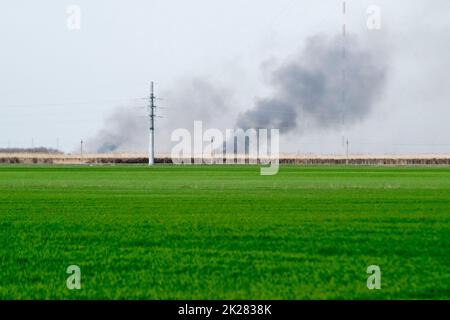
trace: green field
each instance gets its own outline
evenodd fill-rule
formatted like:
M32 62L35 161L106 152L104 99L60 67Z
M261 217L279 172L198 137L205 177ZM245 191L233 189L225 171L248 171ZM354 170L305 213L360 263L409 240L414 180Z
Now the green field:
M0 299L7 299L332 299L450 299L450 168L330 167L282 166L277 176L259 176L259 168L250 166L168 166L50 167L0 166ZM72 264L80 265L82 275L82 290L66 289L66 267ZM366 268L372 264L380 266L382 274L382 290L368 290L366 286Z

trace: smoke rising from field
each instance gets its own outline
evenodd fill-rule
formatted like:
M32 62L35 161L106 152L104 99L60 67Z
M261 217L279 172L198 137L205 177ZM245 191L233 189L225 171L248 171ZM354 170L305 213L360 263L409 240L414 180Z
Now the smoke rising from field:
M205 126L216 125L231 114L228 106L232 105L230 90L206 78L193 78L180 80L173 85L174 89L161 93L162 99L156 101L157 107L155 112L158 117L155 125L156 129L157 149L167 152L167 147L170 147L170 136L173 130L180 128L191 128L195 120L202 120ZM149 124L147 110L145 106L148 102L144 100L139 106L133 105L126 107L118 107L107 117L102 128L94 137L87 139L86 144L88 151L101 153L116 152L142 152L147 150L149 133Z
M309 38L304 49L296 56L286 61L271 73L271 83L275 90L271 97L258 99L255 107L239 115L236 126L242 128L279 128L281 133L286 133L298 127L301 120L305 120L317 129L338 129L343 123L348 126L367 117L380 96L385 82L387 70L385 57L380 50L375 50L358 41L356 37L349 37L347 41L345 59L343 57L343 45L341 37L330 38L323 36ZM345 69L345 82L343 82L343 73Z
M320 130L339 129L342 124L349 126L368 117L375 104L379 99L385 85L387 73L386 57L380 49L375 50L376 45L371 46L367 43L363 43L353 36L347 38L347 52L343 60L343 52L342 37L315 36L308 39L303 49L297 54L285 60L270 72L270 84L274 90L270 97L257 98L254 107L238 114L237 119L233 119L233 98L232 91L206 78L184 79L172 85L172 90L162 93L163 97L168 99L157 103L168 106L167 110L157 110L157 114L166 116L167 120L158 119L156 140L159 148L170 146L170 133L177 128L191 128L195 120L202 120L205 126L246 128L278 128L282 134L298 129L303 130L302 123L307 122L309 128ZM116 152L145 151L148 144L148 121L145 108L116 108L106 121L103 128L87 144L89 150L95 152ZM345 70L345 91L343 80L343 70Z
M105 120L103 128L92 138L87 140L86 144L88 151L93 152L105 153L119 151L123 152L142 151L143 147L148 143L146 132L148 132L148 121L146 117L145 109L134 107L118 107Z

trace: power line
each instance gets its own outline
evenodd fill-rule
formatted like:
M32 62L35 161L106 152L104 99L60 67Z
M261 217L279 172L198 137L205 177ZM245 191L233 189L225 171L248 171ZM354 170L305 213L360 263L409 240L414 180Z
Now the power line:
M55 107L67 105L87 105L91 104L110 103L114 102L140 100L149 99L147 98L137 97L139 98L134 98L112 99L99 100L83 101L76 101L68 102L50 103L32 104L10 105L0 105L0 109L7 108L24 108L47 107Z

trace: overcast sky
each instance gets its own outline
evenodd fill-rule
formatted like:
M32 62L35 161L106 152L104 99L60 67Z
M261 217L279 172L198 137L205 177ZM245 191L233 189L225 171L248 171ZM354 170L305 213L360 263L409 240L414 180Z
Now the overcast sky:
M168 109L160 109L158 121L158 151L163 152L170 150L169 134L176 127L192 128L192 120L204 120L209 127L233 127L241 113L253 107L256 100L274 94L267 69L293 57L304 47L307 39L320 34L331 37L341 34L342 17L341 0L311 0L189 0L103 0L76 1L46 0L38 1L4 0L0 12L0 146L30 147L33 139L35 146L55 147L59 138L59 147L70 153L82 138L89 144L105 126L106 119L118 114L117 107L123 107L135 114L142 111L142 121L145 127L144 97L148 95L150 81L156 81L157 94L163 98L158 104ZM450 2L446 0L416 0L386 1L347 0L347 31L369 43L373 42L373 50L387 52L379 57L388 65L385 88L378 93L368 117L344 127L344 134L349 139L352 153L450 153L450 89L450 59L449 50L450 28ZM281 148L284 152L338 153L342 151L342 132L337 130L308 130L308 124L298 118L298 128L283 136ZM377 5L381 10L381 30L369 30L366 25L368 5ZM81 30L68 30L66 9L71 5L77 5L81 10ZM139 143L132 147L141 152L143 147Z

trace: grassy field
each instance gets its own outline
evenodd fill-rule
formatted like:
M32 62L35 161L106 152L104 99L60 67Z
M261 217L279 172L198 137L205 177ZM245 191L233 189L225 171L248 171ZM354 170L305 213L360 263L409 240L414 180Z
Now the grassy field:
M441 299L450 299L450 168L327 167L306 167L282 166L277 176L259 176L259 168L250 166L173 166L48 167L0 166L0 299L89 299L93 298L108 299L339 299ZM66 289L66 267L72 264L80 265L82 274L82 290ZM368 290L366 269L371 264L379 265L382 272L382 290Z

